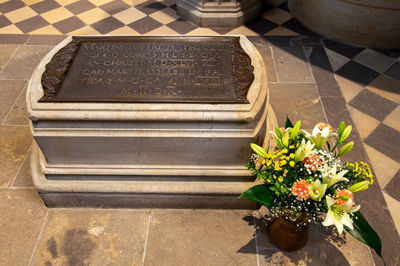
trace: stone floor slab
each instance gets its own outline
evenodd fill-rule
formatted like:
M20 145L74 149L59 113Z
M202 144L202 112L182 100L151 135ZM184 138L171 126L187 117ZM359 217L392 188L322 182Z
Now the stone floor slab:
M380 124L368 137L365 141L365 143L378 150L384 154L388 156L394 160L400 163L400 155L399 151L400 139L400 132L384 124Z
M18 97L18 98L12 107L3 121L3 124L8 125L27 125L29 124L28 115L26 109L26 89L22 91Z
M195 210L154 210L151 214L151 221L144 265L257 265L256 258L256 249L255 242L249 243L253 237L254 231L254 227L244 220L245 217L249 217L249 211Z
M372 82L371 83L367 88L377 94L398 104L400 104L400 95L399 91L400 85L400 80L395 79L391 77L384 75L380 75Z
M326 121L326 119L323 108L315 85L308 83L269 83L270 95L270 102L276 115L278 121L278 125L284 125L287 115L290 115L290 119L293 121L302 120L302 128L308 129L312 129L317 122Z
M140 210L101 210L57 209L49 211L47 222L32 260L32 265L140 265L142 260L145 244L148 219L148 212Z
M400 131L400 105L398 105L394 111L388 115L384 121L383 122L387 125L397 130L398 131Z
M265 65L267 74L267 78L268 82L277 82L276 68L275 65L274 60L272 55L272 51L271 47L267 47L263 45L257 45L257 42L255 45L262 57Z
M394 222L396 226L397 232L398 234L400 231L400 211L399 213L400 206L400 202L389 195L385 193L383 193L384 196L391 214Z
M400 183L400 169L393 177L390 182L386 185L385 190L391 197L400 202L400 189L399 191Z
M4 68L2 73L0 73L0 79L30 79L33 71L37 66L39 62L43 57L53 46L20 46L6 67Z
M355 97L349 102L349 105L371 116L380 121L382 121L395 109L397 105L393 102L383 97L368 90L363 90Z
M350 101L364 89L362 86L357 83L350 80L339 75L334 74L336 75L334 75L341 89L342 93L342 95L347 103Z
M31 152L28 152L18 173L15 179L12 184L12 187L34 187L34 185L32 179L30 163Z
M6 66L10 58L18 47L19 46L14 45L10 45L4 46L6 45L1 45L0 48L0 71Z
M310 65L313 77L318 88L319 96L342 96L340 87L334 77L330 63L327 55L322 47L312 47L308 58Z
M31 189L4 189L0 189L0 211L1 215L0 224L0 265L28 265L42 227L47 211L42 201L35 190Z
M397 162L391 159L377 150L366 144L363 144L370 160L375 173L381 187L381 189L385 189L384 188L400 168L400 163Z
M348 106L352 119L354 122L354 124L358 130L359 133L361 138L363 139L369 136L369 135L380 123L379 121L372 117L362 112L357 109L350 106Z
M17 174L27 153L32 142L32 137L28 126L0 126L0 187L6 187L12 184L14 178Z
M19 96L21 92L26 84L26 81L22 80L0 80L0 123L4 120L7 114L9 113L10 109Z
M309 66L302 47L279 47L273 46L273 54L277 70L278 80L280 82L313 82L313 80Z
M395 59L378 52L370 49L365 49L354 58L353 60L370 68L381 73L385 72L395 61Z

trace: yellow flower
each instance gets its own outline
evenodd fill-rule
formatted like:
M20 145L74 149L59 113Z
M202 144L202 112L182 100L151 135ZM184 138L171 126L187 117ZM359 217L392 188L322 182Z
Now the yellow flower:
M280 165L282 166L286 165L287 162L285 160L281 160L283 161L280 161Z
M266 163L265 159L263 159L262 164L265 165Z
M281 175L278 179L279 182L282 182L283 181L283 177Z
M276 179L276 177L277 176L273 175L273 178Z
M289 156L290 160L291 159L295 158L295 154L293 153L292 152Z
M268 161L266 165L267 167L271 166L272 162L273 161Z
M289 147L290 149L294 149L296 147L294 145L290 145Z
M283 154L286 154L288 151L286 148L281 151Z
M289 164L292 168L293 167L295 166L295 162L294 161L290 161Z

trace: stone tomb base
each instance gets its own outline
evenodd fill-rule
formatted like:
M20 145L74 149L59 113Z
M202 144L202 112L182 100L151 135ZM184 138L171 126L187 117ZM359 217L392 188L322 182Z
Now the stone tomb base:
M241 209L256 208L256 204L244 199L238 199L239 194L253 185L255 181L245 166L251 155L249 143L254 142L268 147L267 132L276 125L276 120L268 101L268 91L265 67L257 50L244 36L240 36L240 43L244 51L249 55L254 71L254 79L247 93L248 103L150 103L46 102L40 101L44 95L41 80L46 65L59 50L71 41L71 36L57 46L44 57L34 73L28 87L27 96L27 108L30 120L30 128L36 142L32 153L31 164L33 182L48 207L97 207L212 208Z
M187 20L201 27L237 27L255 18L259 15L261 8L261 0L230 0L226 1L214 0L176 0L177 10L177 14Z

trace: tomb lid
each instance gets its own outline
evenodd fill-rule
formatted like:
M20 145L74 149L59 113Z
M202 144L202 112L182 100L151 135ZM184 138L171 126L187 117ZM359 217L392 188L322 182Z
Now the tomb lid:
M248 103L246 95L254 79L253 68L250 58L240 45L239 37L233 36L217 36L209 37L203 36L113 36L91 37L73 37L72 41L58 51L47 65L41 79L44 95L39 102L63 102L138 103Z

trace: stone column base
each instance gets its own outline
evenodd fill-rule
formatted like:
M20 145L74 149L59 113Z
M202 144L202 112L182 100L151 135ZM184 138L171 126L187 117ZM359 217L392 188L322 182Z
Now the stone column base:
M261 9L261 0L256 0L235 1L217 3L220 1L207 2L200 0L177 0L177 14L183 18L201 27L237 27L258 16Z

